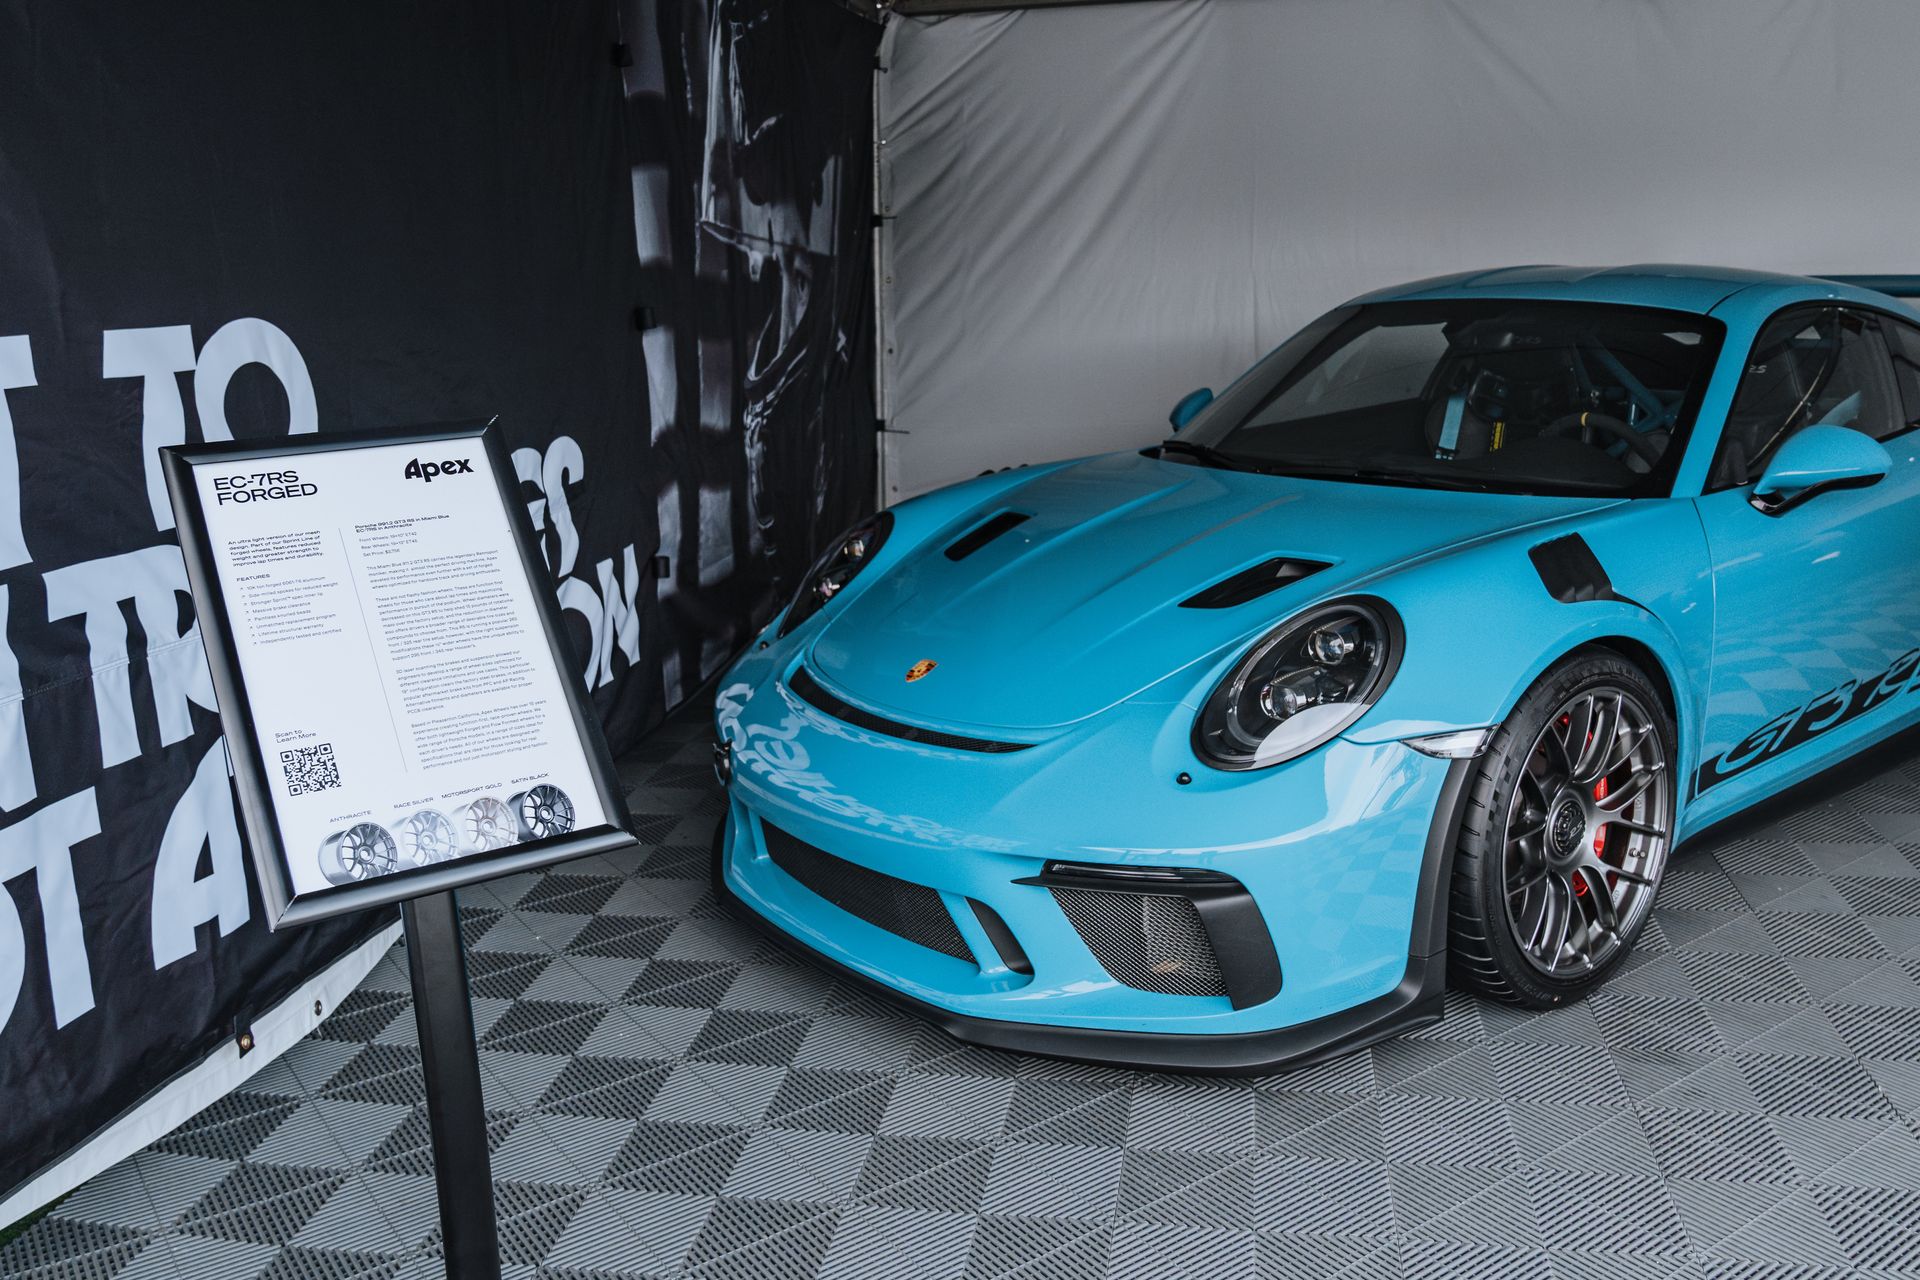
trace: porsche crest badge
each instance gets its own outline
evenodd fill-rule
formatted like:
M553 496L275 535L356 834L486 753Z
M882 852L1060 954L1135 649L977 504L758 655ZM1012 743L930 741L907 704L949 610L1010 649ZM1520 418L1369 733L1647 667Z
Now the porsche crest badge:
M938 664L932 659L923 659L916 662L907 672L905 678L909 683L918 681L930 673Z

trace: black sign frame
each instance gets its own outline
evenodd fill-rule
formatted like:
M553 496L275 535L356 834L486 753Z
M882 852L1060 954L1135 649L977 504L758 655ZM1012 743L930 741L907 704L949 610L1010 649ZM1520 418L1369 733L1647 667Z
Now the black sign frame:
M269 442L235 441L164 447L159 451L230 757L246 842L258 879L271 930L395 903L565 861L633 846L637 841L612 758L567 637L550 573L529 526L517 479L497 425L485 422L299 436ZM199 463L291 459L307 455L377 447L478 440L506 515L546 641L606 824L416 868L409 868L355 883L295 895L269 783L265 754L257 735L194 470Z

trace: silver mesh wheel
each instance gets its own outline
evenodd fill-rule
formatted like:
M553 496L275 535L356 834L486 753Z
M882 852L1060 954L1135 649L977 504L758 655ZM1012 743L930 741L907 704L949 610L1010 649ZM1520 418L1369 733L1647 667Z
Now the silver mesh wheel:
M445 861L457 856L460 850L459 836L453 823L446 815L436 810L424 809L413 814L398 825L397 835L402 858L411 866L422 866Z
M1670 847L1674 805L1665 750L1651 708L1630 687L1602 684L1570 697L1539 732L1515 787L1506 823L1503 867L1507 923L1513 940L1528 963L1550 978L1565 979L1593 972L1610 961L1637 932L1652 902Z
M374 823L360 823L329 837L322 845L319 857L321 873L333 885L346 885L389 874L399 868L398 848L393 836L384 828Z
M510 805L518 821L522 838L528 840L542 839L571 832L575 825L575 811L570 797L559 788L542 783L512 797Z
M508 807L492 797L481 797L462 807L455 816L462 846L471 851L484 852L502 848L518 842L519 834L513 813Z

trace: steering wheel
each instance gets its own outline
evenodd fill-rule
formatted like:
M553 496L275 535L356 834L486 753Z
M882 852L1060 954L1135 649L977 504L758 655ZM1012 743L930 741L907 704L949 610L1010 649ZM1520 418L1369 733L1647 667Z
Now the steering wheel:
M1591 433L1598 432L1624 443L1629 451L1646 463L1649 470L1659 462L1663 452L1650 437L1642 434L1620 419L1594 411L1582 411L1565 415L1546 426L1540 433L1544 436L1563 437L1577 432L1582 443L1592 444Z

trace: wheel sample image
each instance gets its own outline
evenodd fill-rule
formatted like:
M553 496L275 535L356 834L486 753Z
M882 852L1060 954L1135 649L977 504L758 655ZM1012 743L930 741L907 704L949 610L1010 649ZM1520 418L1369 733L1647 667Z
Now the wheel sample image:
M403 861L409 866L423 866L448 860L462 852L459 834L451 819L438 810L424 809L413 814L398 824L396 833Z
M398 845L390 832L375 823L359 823L343 831L337 832L324 841L319 852L320 869L327 880L334 885L352 884L392 873L400 867Z
M513 811L493 797L481 797L462 807L455 816L460 842L466 849L479 852L495 850L518 842L520 838Z
M512 797L511 806L518 821L522 838L528 840L540 839L572 832L575 825L575 811L571 799L562 789L542 783Z

